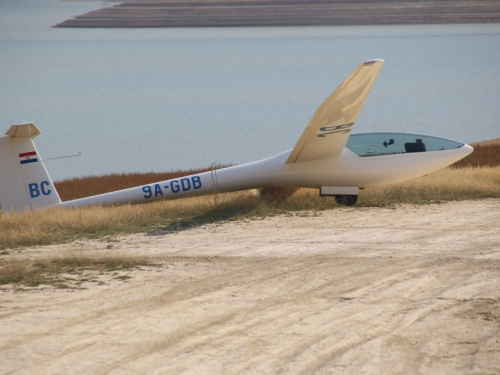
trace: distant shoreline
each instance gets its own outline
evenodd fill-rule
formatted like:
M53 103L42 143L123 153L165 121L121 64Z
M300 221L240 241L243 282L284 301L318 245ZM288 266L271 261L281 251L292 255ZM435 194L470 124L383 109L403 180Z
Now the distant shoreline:
M473 1L469 0L349 0L224 0L134 0L87 13L57 24L53 27L101 28L189 27L243 27L266 26L309 26L342 25L439 24L466 23L500 23L500 1L490 0Z

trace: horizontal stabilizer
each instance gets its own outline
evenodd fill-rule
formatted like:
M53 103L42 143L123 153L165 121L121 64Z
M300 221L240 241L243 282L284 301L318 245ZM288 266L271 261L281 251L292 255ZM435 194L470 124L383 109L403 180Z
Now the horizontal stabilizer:
M384 62L383 60L370 60L360 65L325 101L317 110L289 156L286 163L291 163L316 160L340 155L345 146L372 86Z
M5 134L6 135L12 137L29 137L33 139L40 134L42 133L34 123L26 123L24 124L16 125L12 125L9 129Z

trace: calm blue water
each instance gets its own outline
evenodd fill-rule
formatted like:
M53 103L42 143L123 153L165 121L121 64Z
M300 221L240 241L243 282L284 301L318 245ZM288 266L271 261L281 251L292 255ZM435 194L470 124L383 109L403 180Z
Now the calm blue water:
M381 58L386 61L355 127L355 132L389 131L423 133L470 142L500 137L500 25L465 25L255 28L173 29L58 29L50 26L76 15L114 3L44 0L0 0L0 132L5 132L13 123L34 122L44 133L36 139L37 148L45 159L82 152L82 157L55 160L45 163L54 180L81 175L137 171L164 171L208 166L212 163L243 163L264 158L293 147L318 106L360 63L368 59Z

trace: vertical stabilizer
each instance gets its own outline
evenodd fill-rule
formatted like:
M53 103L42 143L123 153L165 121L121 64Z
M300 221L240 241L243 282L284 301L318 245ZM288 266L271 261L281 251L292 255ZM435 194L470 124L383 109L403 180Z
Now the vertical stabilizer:
M34 138L42 132L32 123L27 124L14 125L7 131L6 135L0 138L0 193L1 211L6 212L12 210L21 211L27 208L32 209L41 208L55 205L61 202L53 183L49 176L41 158L32 140Z

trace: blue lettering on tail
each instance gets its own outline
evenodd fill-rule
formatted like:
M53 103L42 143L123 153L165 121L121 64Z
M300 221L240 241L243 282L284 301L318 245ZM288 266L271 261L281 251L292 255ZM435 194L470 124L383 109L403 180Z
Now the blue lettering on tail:
M42 194L48 196L46 195L50 195L51 191L50 189L45 190L44 186L50 186L49 182L45 181L41 182L40 186Z
M51 194L51 190L45 188L50 186L50 183L47 181L42 181L39 186L38 183L34 183L28 184L29 189L31 198L35 198L40 196L40 194L42 194L46 196Z
M31 198L34 198L40 196L40 193L39 188L37 183L32 183L27 186L29 186L30 194Z

